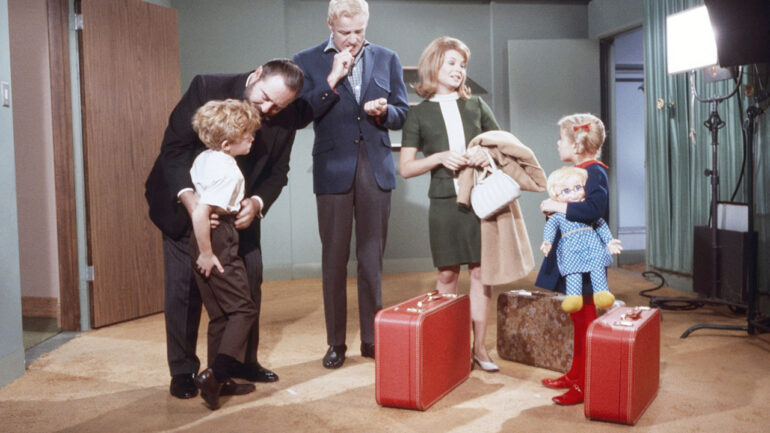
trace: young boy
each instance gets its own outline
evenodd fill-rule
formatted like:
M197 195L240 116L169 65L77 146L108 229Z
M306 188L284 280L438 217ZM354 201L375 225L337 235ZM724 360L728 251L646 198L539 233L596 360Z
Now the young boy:
M238 255L238 233L233 223L244 195L244 179L234 157L249 153L255 132L261 125L259 113L249 102L232 99L210 101L198 109L191 125L208 149L197 155L190 172L198 202L192 214L193 235L190 245L196 282L210 319L208 327L208 368L196 377L195 382L203 398L212 410L219 408L219 395L245 394L254 390L252 384L238 384L232 381L228 372L235 363L244 361L248 335L257 316L256 306L251 297L244 263ZM211 214L217 214L219 223L212 229Z

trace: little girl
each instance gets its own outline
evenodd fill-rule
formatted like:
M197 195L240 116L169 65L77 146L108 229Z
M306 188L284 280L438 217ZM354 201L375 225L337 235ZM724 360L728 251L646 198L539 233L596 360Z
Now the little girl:
M562 309L571 314L583 308L582 285L582 273L589 273L593 290L594 304L602 308L608 308L614 301L614 297L609 291L606 276L606 268L612 261L611 254L618 254L622 250L619 240L613 238L606 221L600 217L596 222L595 227L579 222L568 221L564 213L553 213L545 225L541 250L547 257L558 231L562 234L556 253L559 270L566 282L567 295L562 304ZM557 169L549 176L547 187L550 197L557 201L567 203L584 201L585 193L585 185L588 175L585 169L572 166Z
M560 159L565 162L570 162L587 171L588 175L584 188L584 200L579 202L561 202L549 198L541 202L540 209L545 214L564 213L567 220L592 225L600 218L609 221L609 201L607 166L598 160L606 135L604 125L600 119L590 114L573 114L559 120L560 134L557 146ZM574 327L572 364L567 374L555 379L545 379L541 382L547 387L568 389L566 393L552 398L557 404L570 405L582 403L584 399L583 394L585 374L585 351L586 333L588 326L597 316L593 300L593 291L589 274L582 273L583 308L569 315ZM566 293L565 281L560 272L555 253L562 235L559 231L555 236L551 250L544 260L535 283L539 287Z

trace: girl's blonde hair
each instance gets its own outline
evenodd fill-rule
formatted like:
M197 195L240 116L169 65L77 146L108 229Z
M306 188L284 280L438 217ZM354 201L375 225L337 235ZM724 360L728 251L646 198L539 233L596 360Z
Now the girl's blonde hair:
M564 166L552 172L547 179L547 190L551 198L556 199L559 194L558 190L565 182L565 181L571 177L578 177L584 186L588 176L587 170L573 166Z
M261 117L256 108L250 102L234 99L211 100L199 108L194 115L192 121L192 126L201 141L207 147L214 150L221 150L221 146L224 141L233 142L239 140L245 136L254 134L261 127Z
M577 144L577 153L582 154L587 153L599 158L601 154L601 148L606 138L606 131L603 123L598 117L588 113L577 113L561 118L558 123L563 134L573 143Z
M457 50L464 58L466 65L469 61L471 53L467 45L458 39L447 36L442 36L432 41L425 49L421 55L418 64L418 82L411 85L420 97L428 99L435 95L438 87L438 72L444 62L446 52L450 50ZM467 73L461 82L457 91L460 97L464 99L470 99L471 95L471 90L466 84Z

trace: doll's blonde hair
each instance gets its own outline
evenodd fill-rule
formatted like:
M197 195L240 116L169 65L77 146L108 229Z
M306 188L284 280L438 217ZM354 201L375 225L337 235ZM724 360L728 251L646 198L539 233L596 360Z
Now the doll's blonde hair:
M360 14L364 16L368 23L369 13L369 8L366 0L331 0L329 3L327 20L329 24L333 23L335 19L341 16L345 16L352 17Z
M193 129L206 147L215 150L221 150L221 146L224 141L233 142L241 139L245 136L254 134L261 127L261 117L255 106L246 101L234 99L211 100L199 108L193 116L192 125Z
M447 36L442 36L432 41L425 49L421 55L418 64L418 82L411 85L419 96L428 99L435 95L438 85L438 73L444 62L446 52L450 50L455 50L461 54L464 58L466 65L469 61L471 53L467 45L458 39ZM470 99L471 93L470 88L466 85L467 73L459 86L457 91L459 96L464 99Z
M573 143L577 144L577 149L576 153L594 155L598 159L601 155L601 149L606 137L605 127L602 121L595 115L588 113L577 113L564 117L559 120L558 124L562 133Z
M573 166L564 166L552 172L547 179L547 190L551 199L556 199L558 196L560 187L564 185L565 181L571 177L578 177L584 186L588 176L587 170Z

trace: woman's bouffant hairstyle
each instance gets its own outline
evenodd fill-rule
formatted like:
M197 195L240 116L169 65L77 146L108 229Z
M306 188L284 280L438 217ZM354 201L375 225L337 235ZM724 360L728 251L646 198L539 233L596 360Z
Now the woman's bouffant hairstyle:
M601 153L601 149L606 137L606 131L603 123L598 117L588 113L579 113L566 116L559 120L558 124L565 135L570 141L577 144L577 154L587 153L595 154L598 159Z
M330 24L332 22L337 18L341 16L350 16L350 17L361 14L364 15L367 21L369 17L369 10L367 0L331 0L329 3L327 20Z
M193 117L192 126L201 141L207 147L214 150L221 150L221 146L224 141L234 142L248 135L253 135L261 126L260 114L252 104L246 101L234 99L211 100L199 108Z
M428 99L434 96L438 87L438 73L444 62L445 58L445 53L450 50L456 50L463 56L466 64L469 62L471 53L467 45L458 39L447 36L443 36L432 41L425 49L421 55L418 64L418 82L410 84L420 97ZM467 73L457 90L459 96L464 99L470 99L471 95L471 90L466 84Z
M564 166L552 172L547 179L547 190L551 198L555 199L559 194L558 190L569 177L578 177L584 186L587 180L588 174L586 169L573 166Z

